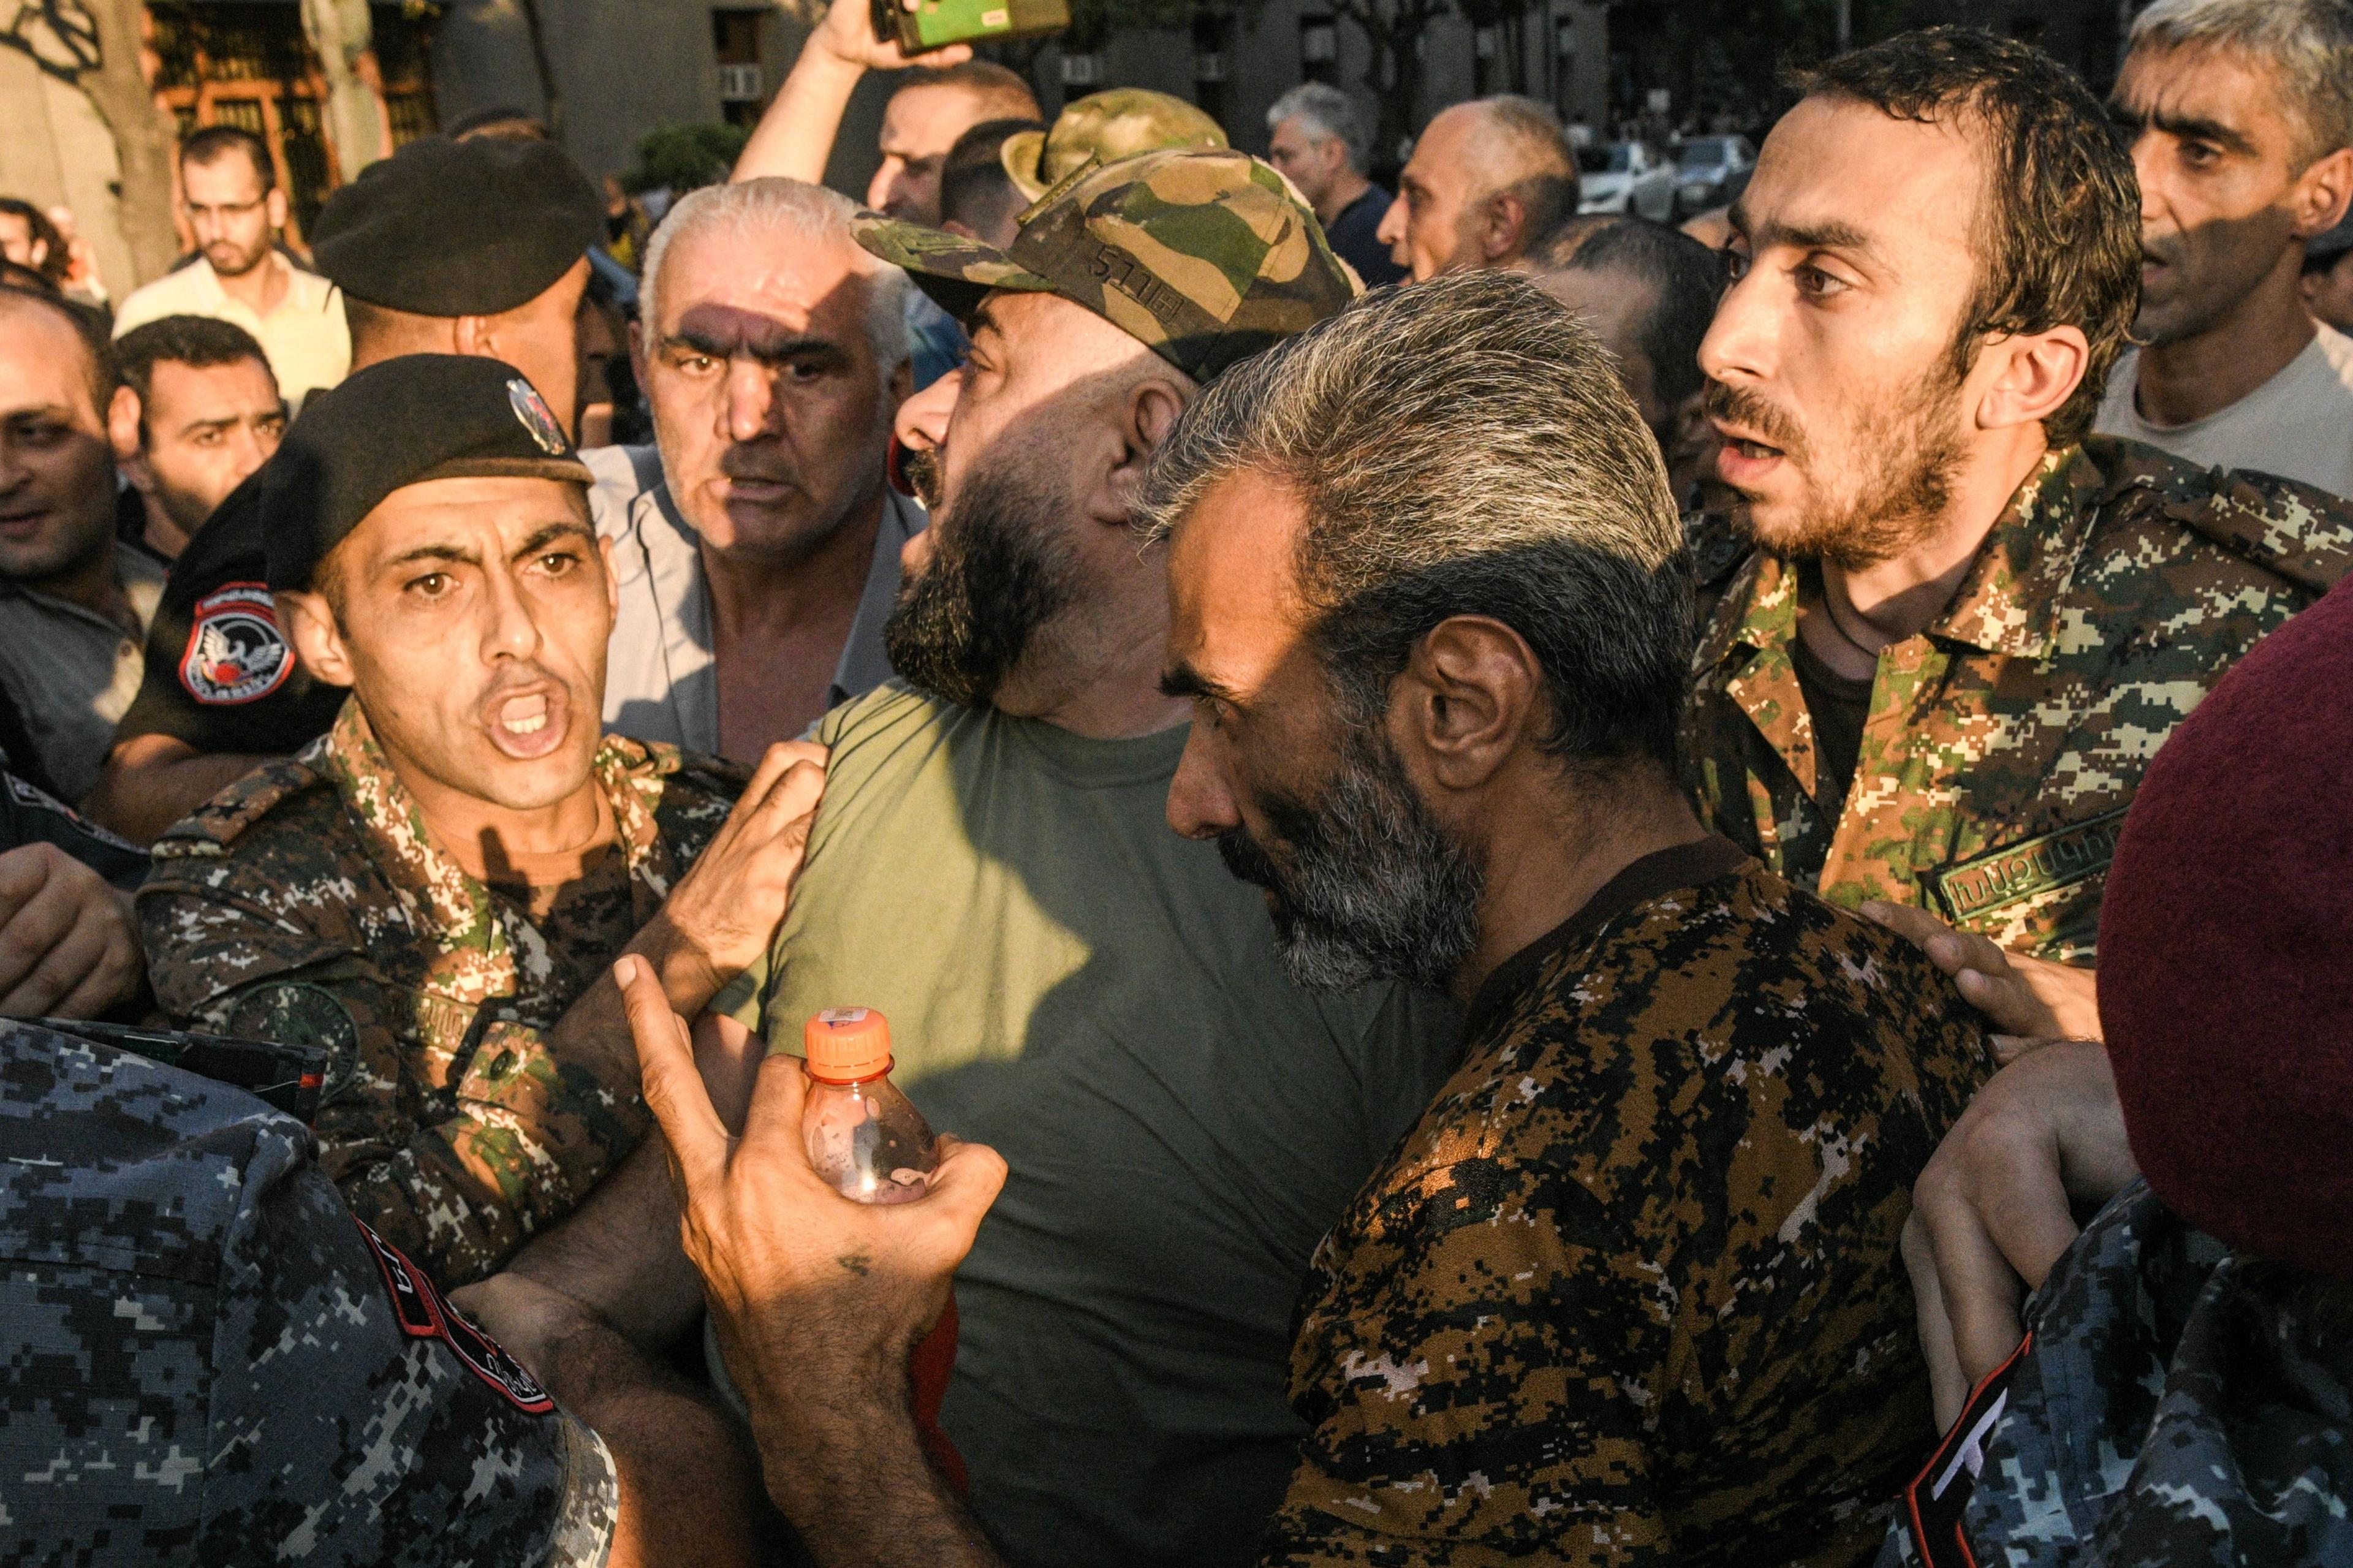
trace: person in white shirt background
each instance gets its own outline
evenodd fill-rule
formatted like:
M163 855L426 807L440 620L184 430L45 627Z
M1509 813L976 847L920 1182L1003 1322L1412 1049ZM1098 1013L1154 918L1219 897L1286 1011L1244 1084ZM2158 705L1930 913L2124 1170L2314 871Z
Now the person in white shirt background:
M295 411L311 391L338 384L350 370L351 341L340 294L327 279L296 266L277 247L288 219L288 206L266 143L249 131L215 124L190 134L180 146L179 163L182 214L200 252L193 260L129 295L114 319L116 336L168 315L190 314L230 321L261 342L284 397Z
M2158 0L2135 19L2129 51L2110 103L2113 116L2131 137L2143 202L2142 300L2133 335L2143 346L2119 359L2095 428L2148 443L2191 462L2275 473L2343 496L2353 495L2353 339L2312 319L2299 288L2306 241L2338 225L2353 195L2353 10L2339 0Z

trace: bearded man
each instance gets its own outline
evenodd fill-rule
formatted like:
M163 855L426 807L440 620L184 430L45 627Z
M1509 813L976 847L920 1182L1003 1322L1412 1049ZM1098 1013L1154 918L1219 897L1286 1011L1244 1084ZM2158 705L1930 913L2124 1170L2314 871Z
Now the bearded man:
M2145 446L2086 435L2135 309L2141 251L2134 171L2087 90L2058 63L2022 44L1940 27L1905 35L1830 63L1772 134L1732 219L1730 282L1700 354L1738 530L1698 541L1713 613L1701 637L1684 734L1689 784L1709 822L1790 880L1912 934L2000 1026L2015 1034L2098 1034L2091 966L2106 867L2142 769L2166 733L2258 638L2325 592L2353 559L2353 511L2323 492L2266 476L2194 469Z
M780 931L765 982L720 1000L795 1051L812 1012L846 1004L878 1007L892 1022L898 1079L937 1129L1001 1148L1015 1173L955 1285L962 1342L941 1422L969 1466L972 1508L1014 1563L1237 1564L1250 1561L1304 1430L1281 1393L1292 1306L1314 1245L1442 1076L1449 1021L1442 1000L1394 984L1319 997L1285 977L1255 897L1229 878L1215 848L1170 835L1162 805L1186 741L1186 705L1156 689L1167 605L1160 552L1139 550L1127 520L1146 464L1200 388L1234 363L1343 308L1353 290L1313 217L1270 167L1233 151L1159 152L1104 165L1029 217L1008 251L889 219L860 219L860 238L969 324L971 365L904 405L899 431L923 453L933 525L908 547L909 581L884 636L899 681L829 714L818 731L833 755L800 905ZM935 1484L917 1456L903 1475L886 1464L866 1482L878 1500L927 1495ZM1110 246L1136 263L1106 283L1084 263Z

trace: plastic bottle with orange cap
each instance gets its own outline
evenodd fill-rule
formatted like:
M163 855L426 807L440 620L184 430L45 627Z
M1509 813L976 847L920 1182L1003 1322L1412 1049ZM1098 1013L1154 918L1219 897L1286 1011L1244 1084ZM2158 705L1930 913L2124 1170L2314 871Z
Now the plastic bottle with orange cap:
M807 1022L804 1032L806 1070L809 1080L803 1121L804 1143L813 1168L822 1179L852 1201L880 1205L910 1202L924 1195L938 1163L937 1138L923 1116L888 1078L892 1063L888 1024L881 1014L867 1007L821 1010ZM921 1441L960 1496L966 1487L961 1457L939 1426L940 1409L955 1363L958 1336L957 1309L952 1293L941 1316L911 1354L912 1403Z
M809 1086L802 1126L807 1152L816 1172L847 1197L868 1204L896 1204L922 1197L938 1162L937 1141L923 1116L889 1079L892 1060L888 1026L882 1015L870 1008L851 1007L819 1011L805 1025L804 1044Z

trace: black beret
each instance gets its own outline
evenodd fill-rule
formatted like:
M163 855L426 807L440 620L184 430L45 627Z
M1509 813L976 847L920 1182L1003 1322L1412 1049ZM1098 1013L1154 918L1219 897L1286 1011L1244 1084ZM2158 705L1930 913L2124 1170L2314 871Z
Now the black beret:
M441 479L474 477L547 478L588 486L595 482L537 391L519 371L500 362L475 356L421 354L396 357L358 371L335 387L313 394L260 474L259 515L270 590L308 588L317 564L390 493L405 486Z
M584 174L560 148L550 142L480 138L461 142L438 136L411 142L332 195L310 232L314 260L320 271L353 299L410 313L446 318L494 315L521 306L555 284L602 235L604 205Z

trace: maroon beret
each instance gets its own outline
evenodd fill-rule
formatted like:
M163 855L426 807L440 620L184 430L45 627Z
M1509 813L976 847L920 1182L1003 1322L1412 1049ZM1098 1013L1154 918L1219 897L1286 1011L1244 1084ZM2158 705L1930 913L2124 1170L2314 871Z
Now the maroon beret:
M2160 748L2133 800L2106 883L2099 935L2098 1005L2133 1152L2152 1190L2182 1218L2238 1248L2339 1279L2353 1280L2353 584L2344 585L2271 635L2235 667Z

